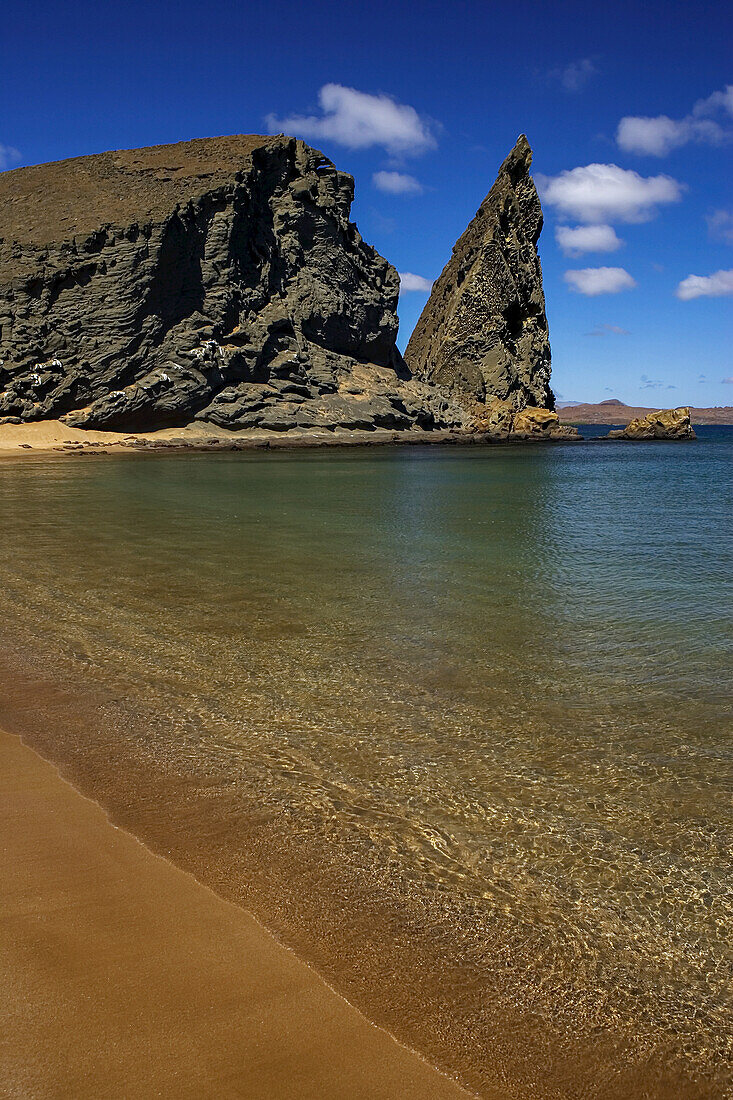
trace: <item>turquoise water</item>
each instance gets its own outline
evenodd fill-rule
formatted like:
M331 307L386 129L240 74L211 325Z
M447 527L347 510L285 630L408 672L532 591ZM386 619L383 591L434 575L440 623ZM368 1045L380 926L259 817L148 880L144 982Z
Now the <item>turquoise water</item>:
M486 1003L516 1007L573 1041L614 1042L612 1077L624 1059L634 1067L677 1060L696 1083L681 1095L723 1096L730 1050L731 906L731 737L733 428L702 428L698 443L494 448L419 447L330 451L10 460L0 463L0 605L6 637L19 647L39 647L91 684L114 685L133 706L169 716L162 735L181 760L220 778L268 811L275 867L278 829L290 831L305 866L315 868L279 931L298 919L297 945L328 938L320 926L319 869L342 850L343 921L349 921L352 883L369 882L370 897L409 910L415 958L438 926L445 958L456 945L457 969L440 993L440 1057L472 1065L472 1080L491 1084L490 1060L501 1063L495 1020L488 1021ZM496 1077L516 1096L529 1095L519 1036L513 1058ZM580 1068L576 1085L532 1095L624 1095L585 1088ZM351 929L347 952L359 953L359 934ZM470 993L458 975L471 964ZM401 946L406 976L412 946Z

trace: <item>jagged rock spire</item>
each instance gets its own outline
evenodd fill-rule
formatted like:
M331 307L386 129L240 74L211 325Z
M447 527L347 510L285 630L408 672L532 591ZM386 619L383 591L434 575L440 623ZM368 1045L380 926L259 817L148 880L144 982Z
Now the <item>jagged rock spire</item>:
M414 375L445 385L470 401L509 400L516 409L528 406L555 407L550 385L551 357L540 263L536 248L543 224L541 204L531 176L532 149L523 133L501 166L496 181L475 216L454 247L452 256L435 284L406 349L405 358Z

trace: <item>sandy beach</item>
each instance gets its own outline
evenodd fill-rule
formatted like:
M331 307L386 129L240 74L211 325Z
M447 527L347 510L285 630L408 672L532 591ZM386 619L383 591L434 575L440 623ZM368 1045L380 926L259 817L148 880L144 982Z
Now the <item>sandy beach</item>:
M457 1098L469 1095L363 1017L241 909L225 901L108 821L102 809L65 782L53 767L15 737L0 730L0 873L4 885L0 902L0 975L6 995L0 1003L0 1093L7 1097L206 1097L421 1098Z
M166 428L148 432L126 433L73 428L57 419L17 424L0 424L0 458L7 457L92 454L137 453L148 450L251 449L284 449L365 444L415 443L428 444L472 442L472 438L460 432L442 431L347 430L321 431L310 429L298 431L280 432L251 429L232 431L194 423L176 428Z
M127 448L151 445L178 446L202 446L224 437L231 442L238 441L240 445L252 444L275 433L214 431L211 426L203 427L194 424L179 428L170 428L149 432L127 433L111 431L100 431L74 428L59 420L45 420L18 424L4 424L0 426L0 457L56 453L60 454L77 452L109 450L113 453Z

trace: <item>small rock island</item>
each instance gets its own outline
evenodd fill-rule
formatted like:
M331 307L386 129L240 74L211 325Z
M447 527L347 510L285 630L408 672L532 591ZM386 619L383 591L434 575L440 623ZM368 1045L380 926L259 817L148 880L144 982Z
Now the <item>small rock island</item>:
M691 425L689 408L684 407L679 408L652 412L643 417L633 418L624 428L612 430L608 433L608 438L638 441L657 439L695 439L696 435Z

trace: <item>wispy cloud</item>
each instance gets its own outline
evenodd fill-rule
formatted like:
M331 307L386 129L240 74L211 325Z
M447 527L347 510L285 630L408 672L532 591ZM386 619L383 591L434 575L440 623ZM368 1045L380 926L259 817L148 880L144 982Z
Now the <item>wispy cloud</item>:
M620 248L623 243L611 226L603 224L572 227L564 225L557 226L555 232L556 241L566 256L578 256L588 252L612 252Z
M662 380L657 380L651 379L646 375L644 373L641 377L641 388L646 388L657 389L662 388L667 384Z
M626 170L614 164L592 164L564 171L553 177L537 175L536 180L543 201L553 207L562 215L584 223L597 224L616 222L637 223L647 221L654 217L660 205L680 201L684 189L682 184L667 175L644 177L632 170Z
M11 146L0 143L0 171L4 171L9 169L21 159L21 154L19 150Z
M729 243L733 244L733 210L718 209L709 214L706 219L710 236L714 238L723 240Z
M596 66L590 58L583 58L572 61L563 67L559 67L550 71L549 75L551 79L559 80L562 86L566 91L571 93L580 91L598 71Z
M618 267L601 267L572 270L565 271L564 279L572 290L583 295L592 297L604 294L614 294L632 288L637 285L634 279L625 269Z
M411 106L397 102L393 97L384 94L374 95L330 82L320 89L318 99L321 110L321 115L295 115L279 118L272 113L265 118L270 133L286 132L311 139L326 139L353 149L381 146L392 156L415 156L437 146L431 123Z
M728 84L724 89L714 92L708 97L697 101L693 108L692 114L697 117L703 115L713 113L718 110L724 110L728 115L733 116L733 84Z
M733 85L727 85L725 89L697 102L686 116L677 120L667 115L649 116L626 116L619 121L616 136L617 144L627 152L644 154L661 157L666 155L674 149L692 142L719 145L730 140L733 136L730 119L733 114Z
M721 380L722 384L729 384L733 385L733 376L729 376L729 377L724 378Z
M691 275L680 282L675 292L677 297L682 300L690 300L702 297L717 297L733 295L733 269L728 270L721 270L708 276Z
M420 194L424 191L421 183L413 176L395 171L378 171L372 175L372 183L378 190L388 193L398 195Z
M419 292L428 294L432 291L433 281L418 275L408 272L399 272L400 284L400 292Z
M630 335L629 331L620 326L606 323L604 324L596 324L593 330L584 335L595 337L610 335Z

